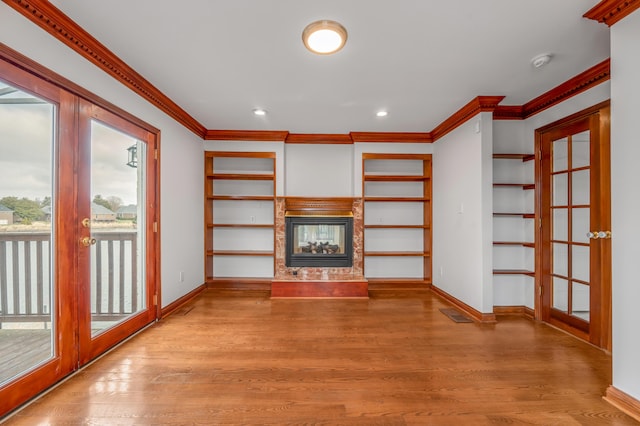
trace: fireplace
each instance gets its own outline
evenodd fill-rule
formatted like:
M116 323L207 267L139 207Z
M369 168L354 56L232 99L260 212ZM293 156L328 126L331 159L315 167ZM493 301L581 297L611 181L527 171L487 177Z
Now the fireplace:
M340 197L326 198L279 197L276 201L275 216L276 221L275 238L275 273L271 285L271 298L368 298L368 282L363 275L363 204L361 198Z
M353 216L292 215L285 217L285 259L287 267L353 267Z

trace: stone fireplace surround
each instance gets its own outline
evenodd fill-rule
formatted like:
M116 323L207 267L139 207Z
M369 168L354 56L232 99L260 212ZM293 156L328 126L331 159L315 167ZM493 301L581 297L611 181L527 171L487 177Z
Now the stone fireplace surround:
M368 285L363 273L363 236L364 232L363 221L363 204L360 198L343 197L333 198L277 197L275 207L275 274L272 284L271 298L290 297L345 297L364 298L368 297ZM287 267L285 260L286 249L285 228L285 212L296 213L339 216L349 214L353 215L353 266L324 268L320 267Z

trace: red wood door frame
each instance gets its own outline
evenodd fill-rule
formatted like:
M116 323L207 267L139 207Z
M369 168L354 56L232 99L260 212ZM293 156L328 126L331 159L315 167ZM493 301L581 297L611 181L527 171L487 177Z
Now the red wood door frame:
M586 323L556 310L552 309L552 291L551 278L553 265L551 255L552 233L551 202L552 191L550 142L586 129L590 131L590 224L590 230L611 230L610 181L610 137L609 132L610 102L606 101L536 130L536 148L537 156L536 179L538 190L536 195L537 221L539 225L537 233L537 277L536 318L569 332L597 346L611 350L611 239L591 239L589 243L590 255L590 321Z
M23 56L0 43L0 78L8 84L56 105L53 157L55 182L53 190L54 208L52 212L53 238L52 249L56 263L51 265L54 284L52 294L53 325L55 330L53 356L35 368L0 386L0 418L76 370L82 365L151 322L160 317L160 294L159 271L160 248L159 217L159 131L153 127ZM87 287L78 286L79 278L87 271L80 268L84 255L79 244L81 219L87 212L77 207L81 192L86 190L80 169L87 158L81 157L86 140L81 139L84 129L80 123L92 118L99 119L145 142L147 146L146 213L146 276L148 288L146 299L147 309L96 339L81 341L79 330L90 309L86 304Z

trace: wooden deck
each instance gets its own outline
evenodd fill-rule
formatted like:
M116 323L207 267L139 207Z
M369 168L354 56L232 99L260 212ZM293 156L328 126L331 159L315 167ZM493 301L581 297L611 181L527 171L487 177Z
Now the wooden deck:
M6 421L6 425L63 424L117 424L121 425L194 424L230 424L457 425L529 424L534 425L636 425L635 421L601 399L611 380L611 358L606 353L548 326L515 316L501 316L496 324L456 323L438 310L450 307L430 291L372 292L369 300L310 300L270 299L268 292L241 292L206 290L198 299L131 339Z
M0 329L0 383L1 383L22 372L26 369L29 369L50 358L52 353L52 346L51 329L30 329L26 330L22 329Z

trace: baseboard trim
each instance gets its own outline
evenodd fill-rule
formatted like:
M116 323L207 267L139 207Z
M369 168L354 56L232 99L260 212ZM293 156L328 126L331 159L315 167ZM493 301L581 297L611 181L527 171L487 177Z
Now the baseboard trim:
M606 393L603 399L621 411L640 422L640 401L611 385L607 388Z
M428 290L432 284L427 280L411 279L397 279L375 278L368 278L369 286L369 290L381 291L406 290Z
M495 313L483 313L475 309L439 288L432 285L430 288L432 292L451 304L458 309L462 311L468 315L477 322L484 323L496 323L496 317Z
M528 307L523 305L517 306L494 306L493 311L495 315L518 315L523 316L529 319L534 319L535 315L534 310Z
M171 303L165 307L161 309L161 318L164 318L170 315L183 306L192 300L205 290L207 284L202 284L190 292Z
M207 288L218 290L250 290L271 291L271 286L272 278L214 278L207 281Z

